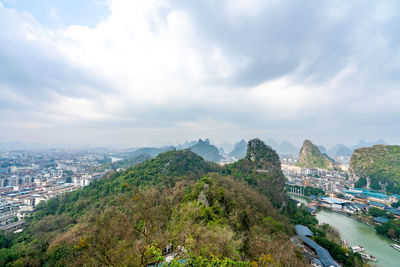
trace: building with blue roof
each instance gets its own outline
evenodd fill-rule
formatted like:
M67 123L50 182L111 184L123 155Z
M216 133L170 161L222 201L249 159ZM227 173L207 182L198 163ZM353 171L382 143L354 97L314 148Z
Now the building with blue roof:
M297 224L299 225L295 225L295 229L297 234L300 235L309 236L313 236L313 235L312 231L306 226L302 225Z
M383 210L384 208L385 210L386 204L380 202L374 201L369 201L368 204L371 208L372 207L378 208Z
M299 235L303 242L311 248L316 252L320 261L324 267L329 267L333 266L335 267L339 267L338 265L333 259L330 254L326 249L322 247L318 244L309 238L303 235Z
M382 224L388 222L389 220L388 218L380 217L376 217L372 220L375 222L379 224Z
M321 200L320 204L324 207L334 210L342 210L346 202L337 199L326 197L322 197Z
M344 205L346 202L336 199L327 197L323 197L322 199L323 201L327 201L340 205Z
M355 189L344 190L343 192L353 195L362 194L368 196L368 197L378 199L384 201L389 201L390 199L390 197L388 195L381 193L374 192L367 189L359 188L353 188Z
M400 218L400 210L399 210L395 208L391 208L387 207L389 208L385 209L386 211L392 213L395 217L396 218Z
M306 226L300 225L295 225L295 228L298 235L303 242L317 253L319 262L321 263L321 266L328 267L339 267L339 266L333 259L328 251L324 248L312 240L308 237L313 235L312 231Z
M354 205L358 207L360 210L365 210L363 211L367 210L367 205L362 204L355 202Z

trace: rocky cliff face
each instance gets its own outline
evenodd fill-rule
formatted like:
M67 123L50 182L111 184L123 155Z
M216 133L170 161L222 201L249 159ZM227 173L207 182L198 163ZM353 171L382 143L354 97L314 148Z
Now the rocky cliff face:
M253 166L259 171L274 172L280 172L281 168L279 157L277 153L273 149L268 146L262 141L259 139L251 139L248 144L246 158L251 161Z
M334 169L335 165L334 166L334 161L325 154L322 154L319 150L317 146L313 144L310 140L305 140L301 149L300 148L298 166L308 168Z
M281 169L279 157L275 151L259 139L253 139L248 142L246 157L233 164L228 167L230 172L235 176L254 186L262 193L266 195L270 198L274 205L279 207L286 204L287 198L285 191L285 179Z
M391 192L400 192L400 146L395 145L391 146L387 145L374 145L376 146L356 149L352 155L350 160L349 177L355 180L357 180L362 177L367 178L372 189L385 189Z

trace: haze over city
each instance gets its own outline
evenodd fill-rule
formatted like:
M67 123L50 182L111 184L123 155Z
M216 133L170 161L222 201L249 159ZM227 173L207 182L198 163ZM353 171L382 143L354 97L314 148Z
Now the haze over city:
M399 144L400 91L399 15L393 11L400 9L399 1L261 1L257 0L201 1L122 1L118 0L34 1L0 0L0 142L9 142L96 145L128 145L133 146L176 143L208 137L216 142L235 141L256 137L290 141L299 147L304 139L312 139L316 144L332 145L339 143L355 146L361 139L370 140L382 139L391 144Z

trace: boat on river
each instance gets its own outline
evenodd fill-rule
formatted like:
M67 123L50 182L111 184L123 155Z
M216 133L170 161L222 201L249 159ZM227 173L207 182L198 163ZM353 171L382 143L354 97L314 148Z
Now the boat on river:
M365 248L360 245L356 246L351 247L351 248L354 253L359 252L361 252L365 250Z
M395 244L391 244L392 247L397 250L400 251L400 245Z
M378 259L374 256L366 253L359 253L363 259L367 259L365 260L376 262L377 260Z

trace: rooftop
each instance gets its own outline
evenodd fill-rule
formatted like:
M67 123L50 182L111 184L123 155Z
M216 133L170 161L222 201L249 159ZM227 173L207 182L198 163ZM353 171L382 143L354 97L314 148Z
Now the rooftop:
M302 225L297 224L299 225L295 225L295 228L298 235L310 236L314 236L313 235L312 231L306 226Z
M363 194L358 194L353 197L355 197L363 199L367 199L369 197L367 195Z
M374 201L369 201L368 204L371 205L384 208L385 206L386 208L386 204L380 202Z
M380 223L385 223L389 221L389 219L387 218L381 217L377 217L373 219L375 222Z
M302 240L302 241L315 250L317 254L320 261L321 261L322 265L327 267L332 266L338 267L338 266L331 256L329 252L318 244L309 238L303 235L299 235L299 236Z
M386 210L396 215L400 215L400 211L397 209L393 208L390 208Z
M325 201L341 205L344 204L345 204L345 202L337 199L326 197L321 199L324 201Z
M366 205L358 203L355 202L354 205L362 209L363 209L367 206Z

